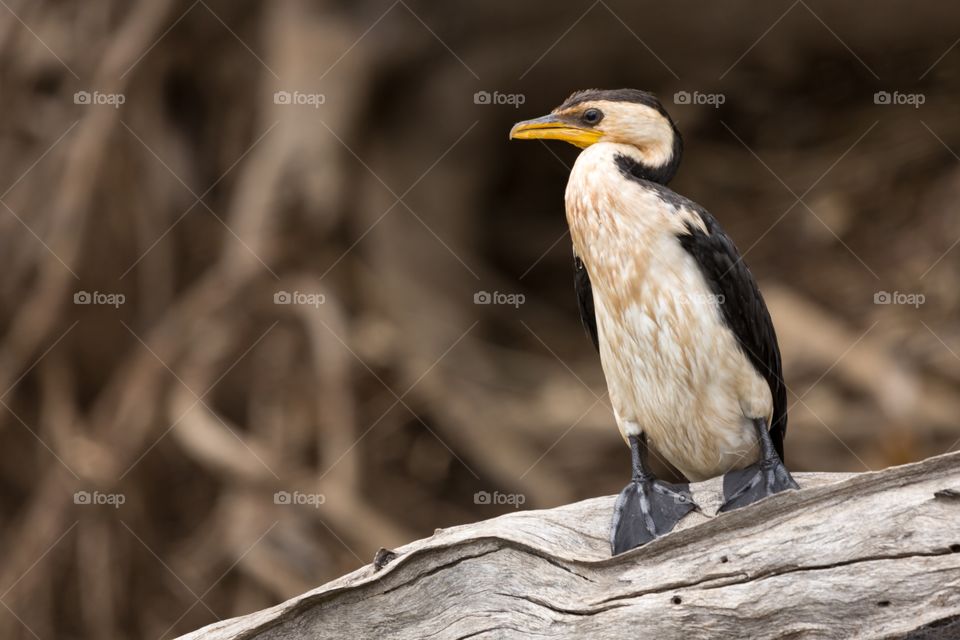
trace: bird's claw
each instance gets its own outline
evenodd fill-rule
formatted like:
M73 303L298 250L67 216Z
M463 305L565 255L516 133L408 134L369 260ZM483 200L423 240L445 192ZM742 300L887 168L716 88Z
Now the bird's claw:
M778 458L766 459L745 468L729 472L724 476L723 485L725 500L724 504L720 507L719 512L725 512L751 504L761 499L789 489L799 489L799 485L795 481L783 463Z
M686 514L699 508L693 500L688 485L667 483L653 478L636 478L622 490L618 497L614 512L611 533L611 547L614 555L621 553L644 544L671 531Z

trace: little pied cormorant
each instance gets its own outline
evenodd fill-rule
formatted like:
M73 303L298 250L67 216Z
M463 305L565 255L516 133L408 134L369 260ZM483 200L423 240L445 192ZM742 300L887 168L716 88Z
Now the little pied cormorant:
M599 353L617 424L632 453L632 480L617 497L610 542L614 554L636 547L672 530L681 517L698 508L685 484L670 484L654 477L646 461L650 446L693 482L725 474L723 511L743 506L778 492L798 487L783 464L783 442L787 423L786 390L782 377L780 353L771 318L754 279L735 246L711 213L666 186L678 169L682 151L681 137L670 117L655 96L635 89L578 91L548 115L516 124L509 134L511 139L559 139L583 148L572 169L565 193L566 215L574 247L575 285L582 319Z

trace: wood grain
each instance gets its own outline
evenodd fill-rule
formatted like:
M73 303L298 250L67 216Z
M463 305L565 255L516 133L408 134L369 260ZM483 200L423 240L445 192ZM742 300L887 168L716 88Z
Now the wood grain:
M957 638L960 624L960 454L954 453L912 464L864 474L796 474L803 490L779 495L737 512L714 516L720 497L718 478L692 486L704 514L690 514L674 532L641 549L610 558L607 535L614 496L596 498L548 510L520 512L472 524L437 531L434 536L395 549L396 557L378 572L372 564L275 607L206 627L182 638L192 640L388 638L414 639L495 638Z

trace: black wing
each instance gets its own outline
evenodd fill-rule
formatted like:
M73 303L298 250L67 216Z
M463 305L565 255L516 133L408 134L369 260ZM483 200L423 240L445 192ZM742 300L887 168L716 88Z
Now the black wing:
M596 319L591 281L585 266L580 258L574 254L575 277L574 282L582 324L589 334L595 347L599 352L599 346Z
M783 441L787 424L786 389L782 376L781 357L773 324L764 300L750 271L743 261L734 243L724 232L717 221L710 213L687 200L683 205L699 214L708 232L688 223L686 232L678 236L681 245L695 259L704 277L719 301L723 316L751 363L768 384L772 395L773 413L770 435L777 451L783 461Z

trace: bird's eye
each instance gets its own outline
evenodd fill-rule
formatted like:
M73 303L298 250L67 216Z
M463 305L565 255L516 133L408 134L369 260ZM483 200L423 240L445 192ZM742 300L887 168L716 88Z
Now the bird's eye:
M594 108L590 108L585 111L582 115L582 119L585 123L593 125L598 123L603 117L603 113L598 109Z

